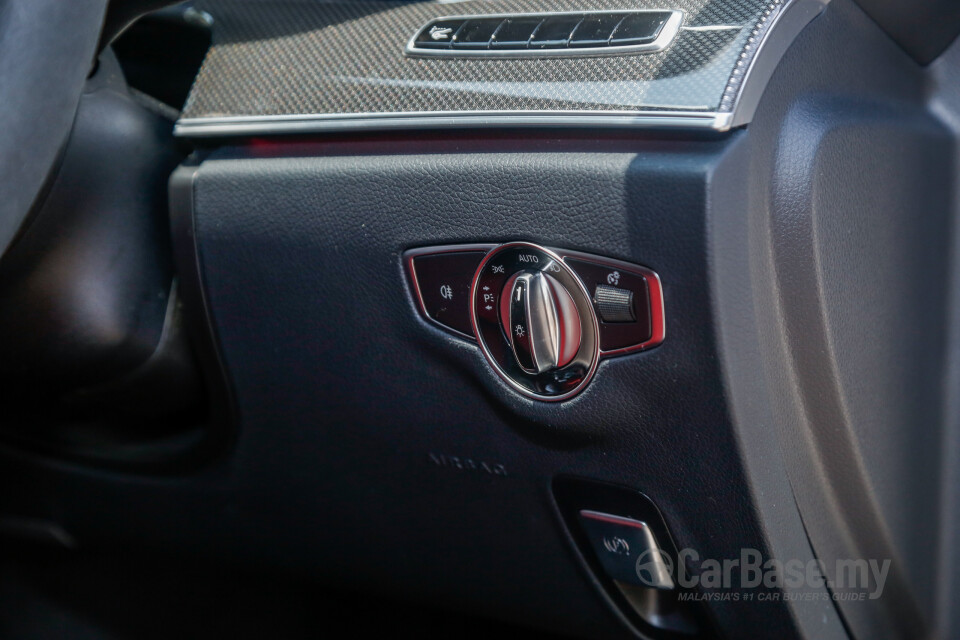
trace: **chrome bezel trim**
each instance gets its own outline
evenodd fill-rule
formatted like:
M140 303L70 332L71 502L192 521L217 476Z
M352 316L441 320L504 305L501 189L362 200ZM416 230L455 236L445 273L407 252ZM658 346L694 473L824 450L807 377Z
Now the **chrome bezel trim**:
M573 57L599 57L660 52L667 48L679 32L684 19L683 11L661 9L627 10L611 10L501 14L464 15L444 16L432 19L414 33L404 49L404 55L412 57L507 59ZM560 16L580 16L610 14L643 14L645 13L667 13L671 14L653 42L639 45L621 46L560 48L556 49L437 49L416 47L416 38L426 29L436 22L454 20L520 18L546 18Z
M530 242L516 241L498 245L489 251L477 267L472 280L470 296L472 328L477 342L484 357L500 378L513 390L530 399L549 402L556 402L569 399L580 393L593 378L600 360L600 347L599 324L595 314L590 296L576 272L562 260L562 256L555 251ZM578 287L580 293L588 302L589 317L595 346L595 350L591 357L591 365L584 377L574 388L563 394L555 396L540 395L532 392L516 382L499 364L492 356L478 328L475 302L479 277L487 263L502 251L516 247L527 247L544 253L566 269Z
M451 129L532 127L591 128L595 127L665 129L694 129L723 132L729 130L731 114L709 111L596 111L530 110L526 111L471 111L335 114L209 117L180 119L175 125L174 133L177 137L188 138L237 137L263 135L302 134L353 131L428 129Z
M830 0L787 0L786 4L771 19L770 23L763 32L757 48L740 80L729 112L726 112L729 127L739 127L751 122L761 98L775 70L786 51L805 27L824 11ZM750 38L756 38L759 34L753 33ZM731 76L731 82L735 76Z

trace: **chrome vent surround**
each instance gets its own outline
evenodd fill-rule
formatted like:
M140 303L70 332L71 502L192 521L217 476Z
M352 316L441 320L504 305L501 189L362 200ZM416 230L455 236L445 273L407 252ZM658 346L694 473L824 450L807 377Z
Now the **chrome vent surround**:
M667 48L677 35L683 22L683 12L677 11L643 10L623 11L607 11L504 14L441 17L430 21L411 38L405 50L407 57L443 57L536 58L609 56L659 52Z

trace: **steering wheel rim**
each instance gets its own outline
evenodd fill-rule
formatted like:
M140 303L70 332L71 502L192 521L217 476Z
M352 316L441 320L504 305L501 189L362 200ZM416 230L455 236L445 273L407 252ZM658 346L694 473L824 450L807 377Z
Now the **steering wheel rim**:
M23 225L48 179L69 136L83 87L96 55L99 36L108 0L0 0L0 158L0 257L4 254Z

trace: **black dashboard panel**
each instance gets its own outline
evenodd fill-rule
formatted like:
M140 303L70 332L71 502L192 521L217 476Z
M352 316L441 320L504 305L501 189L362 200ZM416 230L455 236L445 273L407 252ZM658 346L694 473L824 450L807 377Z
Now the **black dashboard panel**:
M282 127L306 118L334 128L364 117L368 127L409 122L412 116L434 116L433 125L444 117L473 116L604 114L629 118L648 113L667 124L729 128L735 104L759 49L776 23L792 23L794 32L822 9L822 0L803 0L793 3L780 0L677 0L669 4L654 0L497 0L450 3L398 2L200 0L196 5L213 16L213 45L199 73L178 127L179 135L206 135L212 126L269 124ZM621 11L630 9L671 10L677 12L661 30L674 29L663 51L594 57L587 48L582 55L569 56L573 48L542 43L544 53L526 56L537 43L533 34L522 59L513 59L518 51L496 50L484 42L483 57L414 57L404 52L431 22L446 16L541 15L575 12ZM807 7L791 18L783 19L792 4ZM445 29L463 24L452 19ZM510 59L486 57L508 53Z
M232 551L299 568L326 580L467 609L586 637L616 637L628 634L565 533L550 485L561 474L642 490L658 505L678 547L697 548L707 557L737 557L742 546L764 549L761 524L753 517L725 407L712 329L705 249L707 178L740 147L741 134L713 140L573 139L530 133L525 140L489 138L258 143L250 148L223 148L174 177L174 191L193 196L193 225L211 318L236 395L239 422L230 492L225 496L194 494L192 512L221 500L230 506L200 520L230 534ZM586 391L565 403L543 403L521 397L498 378L475 345L424 320L417 311L403 262L404 251L419 246L522 239L647 265L663 277L665 305L678 317L657 349L604 360ZM754 637L790 638L792 624L786 602L761 608L735 602L705 612L707 623L735 637L752 628Z

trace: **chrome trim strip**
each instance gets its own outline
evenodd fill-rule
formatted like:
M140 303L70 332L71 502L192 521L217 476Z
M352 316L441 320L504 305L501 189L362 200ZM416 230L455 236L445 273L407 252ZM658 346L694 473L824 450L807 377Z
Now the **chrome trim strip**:
M682 11L658 10L612 10L501 14L443 16L432 19L412 35L404 50L404 55L411 57L435 57L504 59L574 57L597 57L659 52L665 49L674 40L684 20L684 15ZM610 47L593 47L554 49L527 49L503 50L485 49L481 50L420 48L416 46L416 38L434 22L454 20L522 18L545 18L559 16L580 16L610 14L630 14L663 13L670 11L671 15L661 29L657 37L653 42L639 45Z
M743 77L735 87L729 83L721 103L721 109L727 108L726 104L731 98L726 94L735 88L736 93L730 106L729 127L738 127L749 123L753 119L756 109L772 75L786 51L803 29L824 11L830 0L790 0L773 18L762 34L758 31L763 29L765 25L759 25L750 36L751 41L757 37L761 38L746 70L737 67L731 78L731 83L743 72Z
M651 111L499 111L336 114L210 117L181 119L174 126L174 135L183 138L234 137L260 135L297 134L394 129L432 129L510 127L633 127L663 129L692 129L725 131L730 128L730 114L714 112Z

